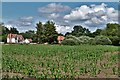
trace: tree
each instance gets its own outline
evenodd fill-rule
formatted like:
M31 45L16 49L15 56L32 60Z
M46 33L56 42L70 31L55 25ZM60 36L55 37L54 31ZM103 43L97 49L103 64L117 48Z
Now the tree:
M9 29L11 30L9 32L13 34L18 34L20 32L17 30L18 29L13 27Z
M4 23L0 23L0 31L1 33L0 34L3 34L1 35L0 36L0 41L4 42L8 42L6 41L7 39L7 34L9 33L9 29L8 28L4 26Z
M89 29L85 28L81 27L83 26L78 25L73 27L73 31L70 33L67 32L65 35L69 35L69 34L73 35L77 37L79 37L83 35L89 36L90 34L90 33Z
M4 23L0 23L0 31L1 33L0 34L4 35L9 33L9 29L8 28L4 26Z
M24 38L33 38L33 37L35 34L35 32L31 30L29 30L23 33L19 33L22 35L23 35Z
M101 31L101 35L103 35L108 36L111 40L113 45L119 45L120 37L120 25L115 23L109 23L107 24L105 29Z
M40 22L35 25L37 25L36 29L37 29L36 35L38 43L42 43L42 40L41 40L43 37L43 30L44 32L42 22Z
M99 36L101 33L102 29L98 29L89 36L92 37Z
M58 34L55 27L55 23L52 22L52 21L48 21L43 25L41 22L37 23L37 28L36 26L37 32L36 31L37 38L39 43L46 43L44 42L53 43L55 41L57 41L57 38Z
M71 33L70 32L66 32L65 36L71 35Z
M44 32L46 39L45 41L49 42L50 44L54 42L55 41L57 41L57 38L58 34L55 27L55 23L51 21L47 21L44 25Z
M104 45L108 45L112 44L111 40L106 36L101 36L103 35L99 36L96 36L94 40L94 43L97 44Z

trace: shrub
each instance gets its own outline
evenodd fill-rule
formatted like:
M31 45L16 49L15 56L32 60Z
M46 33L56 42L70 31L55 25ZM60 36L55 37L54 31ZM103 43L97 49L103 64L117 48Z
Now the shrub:
M109 36L110 40L112 41L112 45L119 45L119 42L120 40L118 36Z
M62 41L61 44L66 45L77 45L77 42L72 39L66 39Z
M92 40L94 39L87 36L82 36L80 37L79 38L80 44L92 44Z
M87 36L76 37L71 35L67 36L66 36L65 40L61 43L64 44L65 46L65 44L69 45L74 44L74 45L85 44L92 44L93 38L91 38ZM71 43L70 44L70 42L71 42Z
M70 39L74 40L78 45L80 41L79 38L71 35L67 36L66 35L66 39Z
M96 36L94 40L95 45L96 44L107 45L108 45L112 44L111 40L107 37L105 36L101 36L103 35L99 36Z

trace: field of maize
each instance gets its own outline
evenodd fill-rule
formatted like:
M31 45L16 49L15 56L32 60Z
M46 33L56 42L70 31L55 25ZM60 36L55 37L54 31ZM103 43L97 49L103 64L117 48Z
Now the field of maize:
M98 45L86 45L72 46L54 45L41 45L35 44L37 45L30 45L32 44L24 45L13 44L9 45L2 45L2 76L3 78L8 77L10 78L15 76L19 77L30 78L28 77L41 78L89 78L94 77L101 78L101 77L105 78L109 77L114 78L118 77L120 71L118 68L118 60L119 56L118 55L119 51L118 51L120 47L116 46Z

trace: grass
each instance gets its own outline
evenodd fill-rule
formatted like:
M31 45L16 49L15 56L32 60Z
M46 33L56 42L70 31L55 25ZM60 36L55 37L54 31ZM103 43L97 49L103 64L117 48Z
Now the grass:
M3 72L2 76L5 77L13 77L15 76L29 78L27 77L42 78L70 78L74 77L75 78L79 78L102 77L118 77L118 51L119 47L114 46L100 45L84 45L76 46L50 45L19 45L16 44L12 45L3 45L2 48L2 56L3 60L2 67Z

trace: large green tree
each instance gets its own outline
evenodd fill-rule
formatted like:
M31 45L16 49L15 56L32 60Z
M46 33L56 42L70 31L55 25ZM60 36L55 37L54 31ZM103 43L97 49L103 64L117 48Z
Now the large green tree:
M7 34L10 32L8 28L4 26L4 23L0 23L0 41L5 42L6 42L7 38Z
M19 34L19 30L18 32L17 28L11 27L9 33L15 34Z
M37 38L39 43L46 43L44 42L53 43L53 42L58 40L57 39L58 34L55 27L55 23L51 21L48 21L43 25L41 22L37 23L37 28L36 26L37 32L36 31Z
M99 36L102 31L102 29L97 29L97 30L89 35L90 37L94 37Z
M89 36L90 34L90 33L89 29L85 28L81 27L83 26L78 25L73 27L73 31L70 33L67 32L65 35L70 35L68 34L73 35L75 35L73 36L79 37L83 35Z
M105 29L101 31L101 35L103 35L108 36L111 40L113 45L119 45L120 39L120 25L115 23L109 23L107 24Z
M38 43L42 43L43 31L43 26L42 22L38 21L40 22L35 25L37 25L36 29L37 29L36 33L37 41Z

